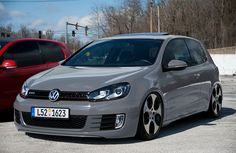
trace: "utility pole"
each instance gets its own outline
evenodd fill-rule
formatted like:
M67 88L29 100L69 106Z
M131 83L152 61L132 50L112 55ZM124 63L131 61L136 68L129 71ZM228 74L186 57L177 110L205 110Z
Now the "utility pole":
M150 32L153 32L153 16L152 18L153 12L153 0L150 0Z
M160 8L158 3L157 7L157 11L158 25L158 32L160 32Z
M68 42L68 22L66 22L66 26L65 39L65 44L69 43Z

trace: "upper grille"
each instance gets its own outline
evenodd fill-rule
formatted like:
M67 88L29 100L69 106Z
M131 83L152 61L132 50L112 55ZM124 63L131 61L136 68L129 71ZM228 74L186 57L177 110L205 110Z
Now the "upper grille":
M61 128L76 129L80 129L84 127L87 119L87 116L81 115L70 115L70 118L68 120L54 119L36 118L32 118L30 113L28 112L22 112L23 119L24 121L27 125L43 127L56 128Z
M58 100L73 100L71 101L76 100L88 100L88 92L66 91L59 91L60 95ZM27 97L27 98L38 99L49 99L48 97L50 90L29 90Z

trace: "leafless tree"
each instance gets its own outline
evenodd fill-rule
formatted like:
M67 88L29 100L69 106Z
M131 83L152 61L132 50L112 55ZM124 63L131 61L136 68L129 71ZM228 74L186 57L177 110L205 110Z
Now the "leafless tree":
M157 31L158 24L157 19L157 5L159 5L160 9L161 30L173 34L185 35L190 36L197 38L201 40L205 43L208 48L213 48L236 45L236 0L161 0L159 1L154 1L153 14L153 32ZM139 0L125 0L120 1L120 5L112 6L104 6L97 10L97 12L101 13L103 17L103 34L110 35L122 33L145 32L149 32L150 18L150 0L146 0L146 5Z

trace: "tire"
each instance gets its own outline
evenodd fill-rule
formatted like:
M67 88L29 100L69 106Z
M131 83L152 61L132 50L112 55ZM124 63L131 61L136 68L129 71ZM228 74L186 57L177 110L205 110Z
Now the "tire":
M158 93L150 93L146 98L142 107L140 114L138 128L136 136L140 139L143 140L150 140L156 138L159 134L160 130L162 126L163 120L163 113L164 115L163 107L163 103Z
M208 115L211 117L216 118L220 116L222 108L222 103L223 97L222 90L221 86L217 84L217 85L214 86L211 96L208 110Z

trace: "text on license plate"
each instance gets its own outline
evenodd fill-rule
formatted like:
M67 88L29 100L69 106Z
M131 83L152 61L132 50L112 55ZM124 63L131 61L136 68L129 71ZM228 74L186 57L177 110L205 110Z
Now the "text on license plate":
M31 115L32 117L47 118L57 118L68 119L69 117L69 109L61 108L46 108L32 107L31 110Z

